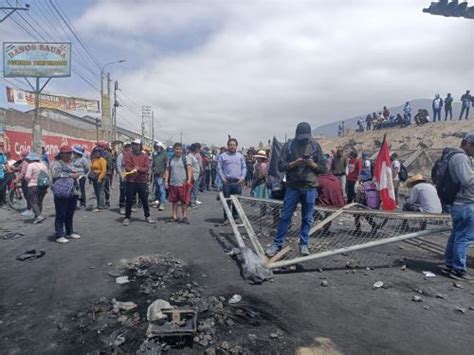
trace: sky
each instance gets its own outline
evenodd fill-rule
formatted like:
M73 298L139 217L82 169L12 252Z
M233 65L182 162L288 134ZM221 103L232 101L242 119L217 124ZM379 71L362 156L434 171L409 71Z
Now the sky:
M181 131L185 142L199 141L209 144L224 144L228 134L237 138L242 146L255 145L272 137L293 137L297 122L308 121L314 129L323 124L379 110L383 106L397 106L409 99L432 98L437 91L443 96L450 91L457 101L467 88L474 91L474 20L429 15L421 11L431 3L427 0L360 0L356 1L338 0L327 1L317 0L167 0L102 0L94 1L52 0L61 9L99 64L125 58L125 63L106 66L120 86L118 119L119 125L139 131L142 105L151 106L155 113L156 136L162 140L179 140ZM75 73L69 78L51 80L47 92L99 99L99 67L56 17L50 0L34 0L24 19L41 32L47 40L71 40L76 57L72 67L90 82L85 82ZM13 20L9 19L0 24L0 40L5 41L32 40ZM3 89L0 95L0 105L6 106ZM14 19L28 27L16 14ZM6 0L0 0L0 4L7 5Z

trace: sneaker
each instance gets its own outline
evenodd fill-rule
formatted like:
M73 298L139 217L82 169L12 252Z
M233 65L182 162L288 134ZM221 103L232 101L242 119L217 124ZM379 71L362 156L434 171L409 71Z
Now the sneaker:
M188 218L186 217L184 217L181 219L181 223L188 224L190 224L190 222Z
M136 207L132 207L131 210L132 212L136 212L137 210L137 208Z
M196 208L199 206L195 203L190 203L189 206L189 208Z
M172 217L170 218L165 222L168 223L179 223L179 220L176 218Z
M152 224L156 223L155 222L151 217L146 217L145 219L147 223Z
M30 210L26 210L20 213L20 215L24 217L29 217L33 215L33 212Z
M306 256L310 255L309 249L307 245L300 245L299 250L301 256Z
M158 201L160 200L156 200L151 203L155 206L158 206L160 202Z
M452 267L446 266L440 269L441 273L445 274L446 275L450 275L452 271Z
M201 205L202 203L202 202L197 200L195 202L197 205Z
M119 214L121 215L125 215L125 208L121 207L119 210Z
M81 237L80 235L76 233L72 233L71 235L67 236L67 238L74 239L80 239Z
M56 241L58 243L64 244L69 242L69 240L68 239L64 237L59 237L61 238L57 238Z
M472 276L468 275L466 271L462 270L460 270L452 269L452 270L449 276L454 279L462 281L466 281L470 282L474 281L474 279Z
M44 221L46 218L40 215L33 221L33 224L38 224Z
M102 209L98 208L97 208L92 211L93 212L102 212Z
M281 249L281 247L274 244L267 248L265 252L265 253L268 257L272 257L276 255Z
M164 205L160 205L158 209L160 211L164 211L165 210L165 206Z
M124 218L122 224L124 226L128 226L130 223L130 219L128 218Z

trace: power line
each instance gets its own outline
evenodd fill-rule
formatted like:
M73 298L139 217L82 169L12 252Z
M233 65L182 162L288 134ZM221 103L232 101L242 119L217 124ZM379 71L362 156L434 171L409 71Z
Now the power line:
M62 10L58 3L57 8L53 0L50 0L50 2L53 7L59 15L71 32L76 39L85 51L92 59L100 70L101 68L101 64L97 59L92 53L88 47L83 42L80 37L76 33L74 29L72 24L69 23L65 14L63 15L61 12ZM61 11L58 10L59 7Z

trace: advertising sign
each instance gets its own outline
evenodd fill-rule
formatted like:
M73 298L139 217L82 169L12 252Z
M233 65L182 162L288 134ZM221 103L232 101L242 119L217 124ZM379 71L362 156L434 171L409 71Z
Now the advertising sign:
M45 94L40 94L39 101L39 107L57 109L65 111L83 111L91 113L99 113L99 101L95 100L73 97ZM35 106L35 96L34 92L15 89L6 86L7 99L9 103L13 103L19 105L26 105Z
M3 63L4 77L67 77L71 75L71 43L26 42L3 42Z
M94 142L76 138L48 135L42 135L42 146L44 146L50 160L58 153L61 146L66 145L72 146L77 145L83 146L87 152L91 151L94 145ZM20 159L20 155L21 151L31 151L32 143L32 134L25 132L18 132L10 130L6 130L6 151L10 153L10 158L16 160Z

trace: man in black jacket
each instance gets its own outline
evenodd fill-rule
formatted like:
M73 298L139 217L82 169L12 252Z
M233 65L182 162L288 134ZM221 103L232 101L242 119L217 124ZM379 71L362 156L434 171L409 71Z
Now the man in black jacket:
M301 213L302 217L299 246L301 255L309 255L308 243L310 230L313 222L313 213L315 202L317 198L316 183L316 175L326 172L321 146L313 140L310 126L307 122L302 122L297 125L295 139L289 141L283 146L278 166L279 170L286 173L286 190L281 215L273 245L266 250L266 254L270 257L275 255L281 249L293 215L298 203L301 203L302 209Z

